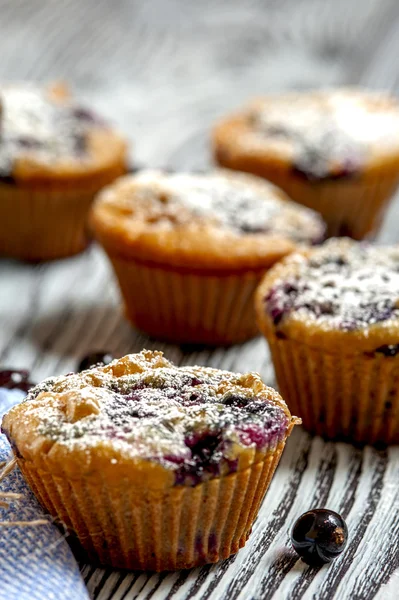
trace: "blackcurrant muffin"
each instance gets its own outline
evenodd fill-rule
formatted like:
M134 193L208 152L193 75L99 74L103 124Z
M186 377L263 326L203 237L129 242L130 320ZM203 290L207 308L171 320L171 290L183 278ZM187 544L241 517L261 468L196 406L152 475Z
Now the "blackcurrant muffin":
M260 286L256 298L258 322L270 346L279 388L292 411L299 411L305 427L310 431L327 437L372 443L399 443L399 246L379 247L342 238L329 241L319 248L290 256L270 271Z
M58 258L74 254L84 249L87 243L86 227L88 212L94 196L101 188L126 171L126 144L123 138L91 110L84 108L73 100L64 86L58 85L42 88L27 84L18 84L0 87L0 254L32 261Z
M294 92L257 99L235 114L220 122L214 130L213 143L216 161L222 166L252 173L264 177L279 186L295 201L320 212L327 223L329 235L347 235L356 239L374 236L380 227L384 213L399 181L399 102L387 94L357 89L341 89L304 92Z
M160 571L191 567L224 559L244 546L289 434L298 419L292 416L279 394L265 385L256 373L243 375L202 367L176 367L159 352L143 351L81 373L48 379L31 390L23 403L13 409L3 418L2 429L13 447L20 468L35 494L50 514L60 519L76 534L92 560L116 567Z
M140 329L155 337L181 342L213 344L227 344L245 340L257 334L253 306L253 293L262 276L271 265L303 244L319 243L324 233L324 224L318 215L289 201L284 193L259 178L220 170L206 174L180 173L171 174L159 171L146 171L120 179L101 193L95 203L91 220L95 235L106 251L114 268L124 298L127 317Z

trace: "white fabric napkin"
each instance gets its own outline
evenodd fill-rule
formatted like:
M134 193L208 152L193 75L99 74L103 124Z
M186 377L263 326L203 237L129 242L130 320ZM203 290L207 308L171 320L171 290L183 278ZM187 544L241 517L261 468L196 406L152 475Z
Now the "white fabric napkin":
M51 517L45 513L25 482L17 467L0 482L0 502L8 502L8 507L0 506L0 600L88 600L89 596L80 573L78 565L68 544L62 533L51 521ZM11 390L0 388L0 421L5 413L24 398L25 394L18 390ZM0 463L9 460L12 455L11 450L5 435L0 434ZM48 520L48 524L14 525L5 522L29 522L37 520ZM1 492L10 492L23 495L17 500L1 497Z

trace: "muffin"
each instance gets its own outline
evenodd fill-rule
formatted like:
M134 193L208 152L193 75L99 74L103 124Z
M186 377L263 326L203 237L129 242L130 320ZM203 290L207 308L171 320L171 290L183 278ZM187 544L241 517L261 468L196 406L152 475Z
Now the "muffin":
M214 153L217 162L222 166L262 176L279 186L295 201L320 212L327 223L329 236L346 235L356 239L374 236L378 231L390 199L397 188L399 177L399 102L386 94L354 89L337 89L270 96L252 102L240 112L229 117L216 126L213 137Z
M259 325L269 344L275 368L279 388L291 410L300 414L304 425L310 432L330 438L341 438L351 441L386 444L399 442L399 247L377 247L343 238L328 241L322 247L290 256L268 273L257 292L256 305Z
M159 352L144 351L83 372L46 380L30 391L25 402L12 409L4 418L2 427L13 448L21 470L37 497L50 514L60 519L76 534L91 559L114 567L160 571L187 568L227 558L245 544L258 510L292 428L299 420L291 415L279 394L265 385L256 373L243 375L202 367L176 367Z
M206 174L170 174L159 171L146 171L120 179L101 193L94 206L91 220L95 235L109 256L117 277L125 303L126 315L138 328L154 337L176 342L214 344L228 344L246 340L257 333L253 307L253 293L263 274L272 264L304 243L311 244L323 238L324 224L317 215L288 201L283 192L255 177L220 170Z
M84 249L87 243L86 224L88 212L94 196L101 188L125 172L126 150L125 141L99 117L93 112L84 108L71 99L66 89L61 85L45 88L22 84L0 87L0 254L32 261L58 258L74 254Z

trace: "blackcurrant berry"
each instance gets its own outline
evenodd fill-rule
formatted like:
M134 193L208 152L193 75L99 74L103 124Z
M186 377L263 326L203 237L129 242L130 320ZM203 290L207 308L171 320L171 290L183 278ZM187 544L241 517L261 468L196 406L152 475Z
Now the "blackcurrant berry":
M84 371L96 366L102 366L107 365L115 358L108 352L103 352L97 351L99 352L94 352L90 353L83 358L80 362L78 366L78 372Z
M329 562L338 556L344 549L346 545L348 536L348 532L346 524L342 517L337 513L327 509L314 509L301 515L295 523L291 532L291 541L294 548L301 558L308 564L314 566L320 566L325 563Z
M2 370L0 368L0 388L13 389L18 389L27 393L34 385L29 379L29 371L25 370L6 369Z

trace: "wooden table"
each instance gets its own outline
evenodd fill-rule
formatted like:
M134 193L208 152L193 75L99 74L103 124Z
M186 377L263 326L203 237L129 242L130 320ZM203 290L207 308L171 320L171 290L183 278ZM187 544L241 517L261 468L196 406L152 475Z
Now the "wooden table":
M132 138L134 159L138 164L179 168L204 167L210 163L208 129L217 118L252 95L273 90L353 83L396 90L399 83L399 5L397 0L201 0L153 0L130 2L126 0L12 1L0 0L1 48L0 79L67 79L85 100L93 103ZM160 599L233 599L237 598L342 600L391 599L399 598L399 447L380 452L368 447L362 451L349 445L327 443L298 429L290 440L247 545L236 557L217 565L186 572L168 574L126 573L84 566L83 573L92 596L99 600ZM159 348L178 364L205 364L226 369L260 371L267 382L273 385L274 377L266 345L261 338L232 349L192 351L148 340L131 329L121 314L117 290L110 269L100 249L94 246L77 258L34 266L4 260L0 261L0 364L32 368L34 380L75 369L79 357L94 349L106 348L117 356L147 348ZM345 553L329 567L313 570L300 561L290 547L288 533L296 517L310 507L326 506L342 513L349 523L350 542ZM390 212L380 239L398 242L399 199Z

